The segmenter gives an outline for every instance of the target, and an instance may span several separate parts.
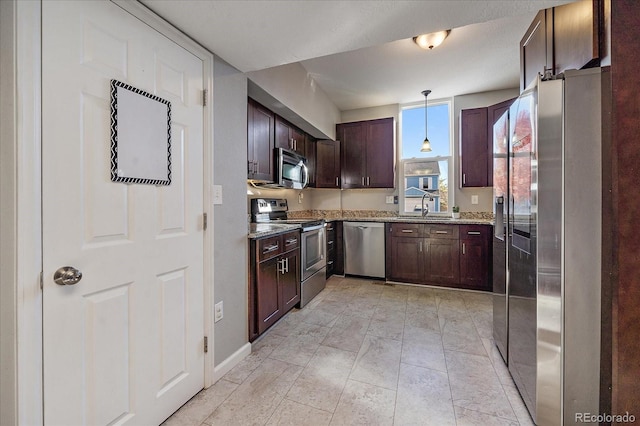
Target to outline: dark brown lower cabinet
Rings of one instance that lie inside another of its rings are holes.
[[[251,241],[251,252],[249,286],[249,340],[253,341],[276,322],[285,314],[300,302],[300,231],[296,231]]]
[[[387,268],[387,279],[393,281],[466,288],[481,290],[489,290],[489,274],[491,258],[489,250],[489,238],[491,234],[491,227],[486,225],[445,225],[406,223],[388,223],[387,228]]]
[[[427,238],[425,241],[426,251],[425,272],[424,277],[426,282],[453,285],[457,284],[459,280],[459,252],[457,240],[447,239]]]
[[[391,244],[392,280],[416,283],[423,281],[424,268],[425,260],[424,261],[423,247],[424,243],[422,238],[402,237],[392,237]]]
[[[332,221],[327,223],[326,230],[326,257],[327,261],[326,270],[326,277],[328,278],[334,274],[343,275],[344,273],[343,251],[342,242],[342,221]]]
[[[460,227],[460,283],[466,287],[481,290],[490,290],[489,281],[492,264],[492,253],[490,249],[491,237],[491,227],[479,225],[464,225]]]

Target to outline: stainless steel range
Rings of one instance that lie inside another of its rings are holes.
[[[325,223],[323,219],[287,219],[288,204],[286,199],[270,199],[260,198],[251,200],[251,214],[252,222],[261,223],[277,222],[282,223],[299,224],[301,228],[301,297],[300,308],[304,306],[326,287],[326,254]]]

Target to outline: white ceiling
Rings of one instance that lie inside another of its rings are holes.
[[[393,0],[371,1],[286,1],[154,0],[140,0],[148,7],[208,49],[241,71],[249,72],[286,64],[300,62],[333,102],[342,110],[423,100],[422,89],[432,90],[429,100],[463,94],[518,87],[519,63],[519,42],[538,10],[569,2],[572,0],[443,0],[403,1]],[[451,34],[441,46],[431,51],[420,50],[411,40],[414,35],[452,28]]]

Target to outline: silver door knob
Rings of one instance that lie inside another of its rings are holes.
[[[75,268],[70,266],[64,266],[55,271],[53,278],[55,283],[59,285],[73,285],[79,282],[82,278],[82,272]]]

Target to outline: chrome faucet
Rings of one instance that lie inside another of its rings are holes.
[[[422,217],[426,217],[428,215],[429,211],[429,207],[428,202],[426,205],[425,202],[425,197],[429,196],[429,201],[433,201],[433,199],[428,193],[424,193],[426,194],[423,194],[421,202],[421,213]]]

